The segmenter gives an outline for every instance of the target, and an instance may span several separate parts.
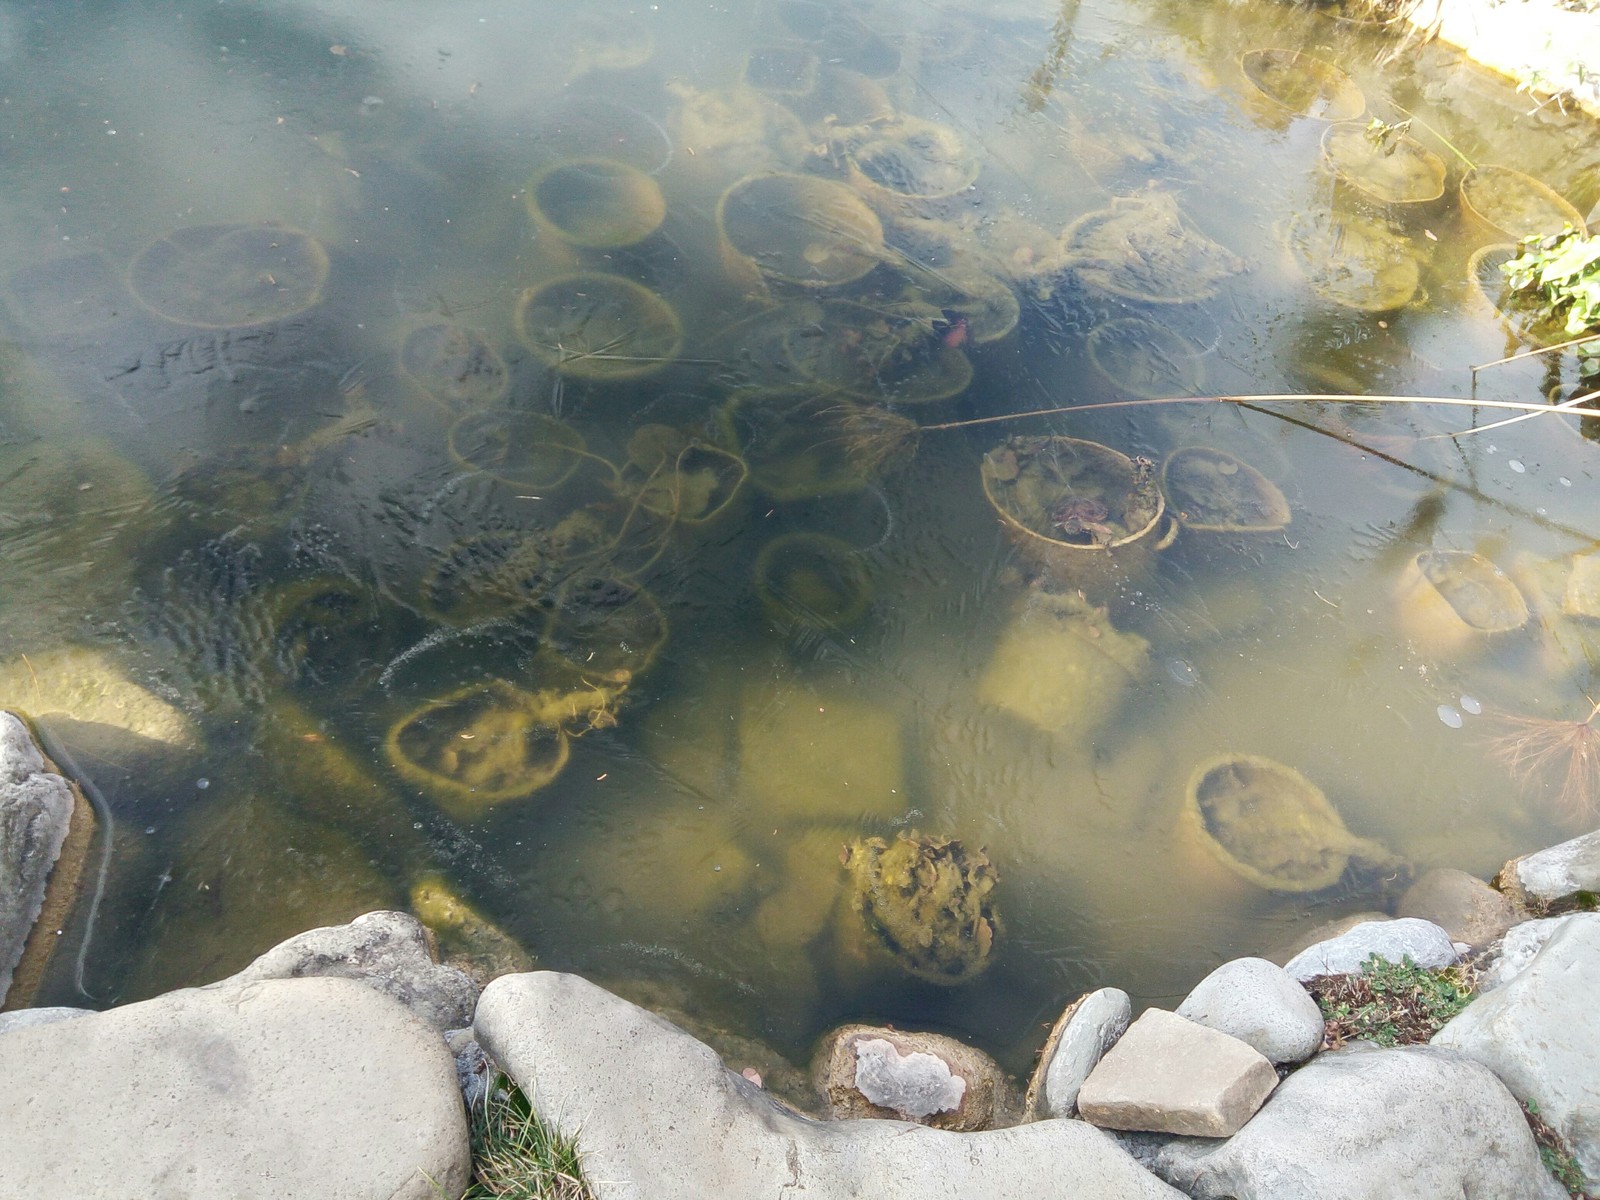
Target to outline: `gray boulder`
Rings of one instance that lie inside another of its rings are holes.
[[[1240,1039],[1273,1063],[1297,1063],[1311,1056],[1323,1044],[1324,1022],[1320,1009],[1301,984],[1280,967],[1262,958],[1242,958],[1223,964],[1204,978],[1175,1010],[1179,1016]]]
[[[0,1036],[0,1196],[133,1198],[222,1197],[236,1200],[439,1200],[430,1178],[453,1197],[465,1187],[470,1164],[466,1125],[451,1055],[435,1031],[375,989],[338,979],[307,979],[188,990],[76,1019]]]
[[[1486,992],[1505,985],[1527,968],[1557,929],[1579,914],[1569,914],[1565,916],[1526,921],[1514,926],[1491,949],[1487,964],[1478,978],[1478,991]]]
[[[1446,868],[1435,868],[1427,872],[1404,893],[1398,905],[1398,915],[1431,921],[1445,930],[1452,940],[1479,950],[1499,938],[1517,921],[1517,906],[1507,897],[1482,880],[1463,871]]]
[[[898,1119],[954,1131],[973,1131],[1015,1124],[1020,1115],[1021,1097],[1000,1066],[989,1056],[957,1040],[938,1034],[900,1031],[877,1026],[846,1025],[823,1038],[813,1063],[816,1086],[831,1118]]]
[[[0,1034],[30,1028],[41,1026],[92,1014],[94,1010],[83,1009],[71,1007],[40,1007],[0,1013]]]
[[[1582,913],[1563,919],[1525,970],[1503,986],[1481,996],[1437,1033],[1431,1044],[1459,1051],[1488,1066],[1519,1100],[1536,1102],[1540,1116],[1564,1138],[1589,1180],[1600,1180],[1600,1000],[1600,913]]]
[[[587,1174],[601,1200],[753,1200],[802,1195],[808,1200],[967,1200],[1036,1200],[1069,1184],[1075,1200],[1181,1200],[1181,1196],[1145,1171],[1107,1135],[1078,1121],[1045,1121],[982,1133],[955,1133],[894,1120],[816,1122],[797,1115],[724,1065],[714,1052],[679,1028],[575,976],[549,971],[499,977],[484,990],[474,1025],[478,1040],[561,1132],[578,1138]]]
[[[1098,1062],[1127,1029],[1131,1020],[1131,1002],[1127,993],[1115,988],[1105,988],[1083,995],[1063,1012],[1046,1040],[1026,1095],[1026,1119],[1076,1116],[1078,1091]]]
[[[427,930],[416,918],[402,912],[380,911],[361,915],[347,924],[314,929],[291,938],[268,950],[243,970],[213,986],[230,986],[269,979],[324,977],[356,980],[391,996],[441,1032],[469,1025],[477,999],[477,987],[463,971],[434,962]]]
[[[1245,1128],[1225,1142],[1181,1137],[1161,1144],[1146,1138],[1140,1155],[1159,1175],[1197,1200],[1459,1200],[1466,1196],[1498,1200],[1562,1200],[1565,1194],[1544,1169],[1520,1108],[1494,1075],[1469,1058],[1430,1047],[1379,1048],[1353,1044],[1319,1056],[1287,1078]]]
[[[0,711],[0,1004],[6,1000],[30,935],[45,906],[54,869],[66,843],[78,801],[68,781],[49,770],[26,725],[12,713]]]
[[[1580,891],[1600,892],[1600,829],[1557,845],[1511,861],[1502,871],[1497,881],[1503,889],[1523,900],[1531,899],[1548,903],[1565,899]]]
[[[1217,1137],[1229,1137],[1247,1122],[1279,1082],[1272,1064],[1252,1047],[1235,1038],[1158,1009],[1149,1009],[1136,1020],[1093,1070],[1078,1092],[1078,1110],[1083,1119],[1100,1127]]]
[[[1389,921],[1362,923],[1335,938],[1315,944],[1298,954],[1286,964],[1285,971],[1300,983],[1321,975],[1358,974],[1367,960],[1374,953],[1387,962],[1398,964],[1408,957],[1418,967],[1433,969],[1452,965],[1460,958],[1448,933],[1432,922],[1414,918],[1403,918]]]

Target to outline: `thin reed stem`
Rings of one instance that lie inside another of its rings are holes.
[[[1225,403],[1241,405],[1277,403],[1359,403],[1436,405],[1458,407],[1503,409],[1534,414],[1558,411],[1557,407],[1544,402],[1478,400],[1460,397],[1404,396],[1323,393],[1284,393],[1274,394],[1139,398],[1079,405],[1067,405],[1015,413],[1000,414],[921,426],[922,432],[958,429],[1022,419],[1118,409],[1198,403]]]
[[[1470,370],[1475,378],[1479,371],[1502,365],[1524,360],[1528,358],[1566,349],[1592,342],[1600,341],[1600,333],[1589,333],[1574,339],[1548,346],[1539,347],[1485,363],[1471,366]]]

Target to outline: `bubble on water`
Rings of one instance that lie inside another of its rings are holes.
[[[197,779],[195,785],[198,790],[204,790],[209,788],[210,784],[210,779],[202,777]]]
[[[1174,658],[1167,660],[1166,665],[1168,672],[1177,683],[1184,686],[1195,686],[1198,682],[1198,675],[1192,664],[1182,658]]]
[[[1444,724],[1453,729],[1460,729],[1464,723],[1464,717],[1453,707],[1446,704],[1440,704],[1437,709],[1438,717]]]
[[[1526,469],[1525,465],[1519,460],[1512,459],[1508,461],[1508,465],[1513,472],[1520,473],[1525,473]]]
[[[1571,479],[1564,476],[1562,476],[1557,478],[1561,486],[1566,487],[1571,487],[1572,483]]]
[[[1462,695],[1459,700],[1460,707],[1467,713],[1473,715],[1481,715],[1482,711],[1482,705],[1476,698],[1470,695]]]
[[[153,835],[156,831],[156,826],[147,826],[144,831],[146,835]]]

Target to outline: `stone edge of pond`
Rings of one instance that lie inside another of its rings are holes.
[[[1423,38],[1435,38],[1460,50],[1467,58],[1509,78],[1537,98],[1532,103],[1554,103],[1557,96],[1562,107],[1575,106],[1600,120],[1600,75],[1588,68],[1600,60],[1600,7],[1587,12],[1563,7],[1559,0],[1418,0],[1402,9],[1406,20]]]
[[[969,1092],[996,1087],[992,1059],[897,1030],[852,1025],[814,1065],[818,1099],[803,1112],[762,1086],[760,1075],[659,1016],[576,976],[543,970],[498,976],[480,995],[465,974],[436,962],[430,933],[410,913],[380,912],[290,938],[222,982],[108,1010],[39,1009],[0,1014],[0,1082],[0,1194],[35,1194],[61,1162],[93,1179],[96,1163],[117,1162],[117,1187],[151,1190],[178,1171],[232,1196],[319,1194],[306,1183],[354,1146],[381,1147],[339,1165],[340,1196],[457,1196],[466,1183],[468,1144],[463,1111],[501,1070],[532,1098],[535,1112],[557,1132],[575,1136],[599,1198],[741,1200],[804,1184],[810,1197],[1034,1196],[1064,1176],[1078,1181],[1077,1197],[1295,1197],[1487,1195],[1555,1200],[1568,1193],[1546,1169],[1523,1110],[1563,1140],[1572,1165],[1600,1180],[1600,1139],[1592,1099],[1600,1090],[1600,946],[1600,830],[1509,862],[1492,885],[1459,871],[1429,871],[1386,913],[1337,923],[1275,957],[1233,959],[1206,976],[1172,1012],[1151,1008],[1134,1021],[1116,988],[1092,992],[1068,1006],[1034,1068],[1023,1122],[1014,1103],[996,1106],[993,1126],[974,1133],[932,1127]],[[1308,988],[1360,972],[1374,955],[1405,970],[1453,971],[1476,986],[1476,998],[1422,1044],[1381,1047],[1361,1040],[1336,1045]],[[62,1137],[95,1112],[108,1140]],[[218,1121],[231,1104],[274,1114],[270,1121]],[[405,1134],[384,1133],[404,1111]]]

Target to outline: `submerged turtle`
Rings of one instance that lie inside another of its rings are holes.
[[[1109,524],[1110,510],[1102,500],[1086,497],[1073,497],[1058,504],[1051,512],[1051,520],[1053,525],[1069,536],[1087,535],[1093,538],[1096,545],[1106,546],[1122,535],[1122,531]]]

